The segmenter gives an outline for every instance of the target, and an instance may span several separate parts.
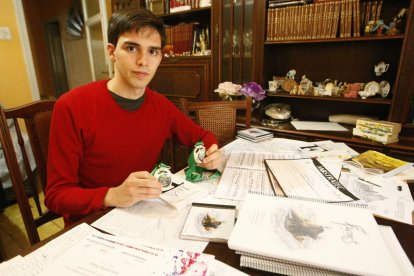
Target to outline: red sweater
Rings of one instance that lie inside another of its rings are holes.
[[[48,181],[45,198],[45,204],[50,210],[63,215],[67,225],[94,211],[103,208],[103,201],[108,189],[121,184],[130,173],[137,171],[151,171],[158,160],[164,141],[172,136],[176,136],[181,143],[188,146],[193,146],[197,141],[202,140],[207,148],[217,142],[213,134],[201,128],[185,115],[163,96],[147,88],[145,92],[145,100],[137,111],[125,111],[114,101],[107,88],[107,81],[98,81],[74,89],[60,97],[55,105],[51,124],[48,157]]]

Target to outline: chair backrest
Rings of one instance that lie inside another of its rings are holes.
[[[236,135],[236,119],[237,111],[243,111],[244,115],[244,127],[249,128],[251,124],[252,100],[249,96],[245,100],[223,101],[199,102],[191,102],[184,98],[180,98],[180,106],[184,113],[189,116],[194,116],[197,123],[202,127],[212,132],[218,140],[220,147],[234,140]]]
[[[33,194],[37,196],[36,180],[29,163],[29,159],[25,148],[24,141],[18,120],[19,119],[24,121],[34,157],[38,174],[43,191],[45,190],[47,178],[47,156],[49,137],[49,132],[51,120],[51,116],[55,102],[54,100],[44,100],[30,103],[16,108],[6,109],[0,106],[0,140],[11,179],[16,195],[16,200],[19,206],[30,243],[34,244],[40,241],[37,228],[47,222],[60,216],[51,212],[41,212],[40,206],[38,206],[39,213],[39,217],[34,218],[25,189],[25,180],[20,169],[19,162],[15,149],[13,140],[8,126],[7,119],[13,119],[19,146],[23,160],[25,170],[27,175],[27,179],[32,185]]]

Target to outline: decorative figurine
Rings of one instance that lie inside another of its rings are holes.
[[[387,30],[391,28],[390,27],[386,25],[382,19],[379,19],[375,25],[373,26],[372,27],[370,31],[372,32],[376,32],[378,36],[379,35],[383,35],[384,28],[385,29]]]
[[[297,71],[293,69],[291,70],[286,74],[286,78],[288,79],[292,79],[293,81],[295,78],[296,72]]]
[[[376,76],[380,76],[388,70],[389,66],[389,64],[387,64],[383,61],[380,62],[376,65],[374,67],[374,71],[376,75]]]
[[[300,85],[302,89],[306,95],[309,94],[312,87],[312,83],[307,77],[306,79],[306,75],[303,75],[301,80]]]

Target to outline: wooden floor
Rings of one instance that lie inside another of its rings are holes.
[[[5,248],[5,256],[7,260],[21,253],[21,251],[30,246],[28,240],[21,215],[17,203],[4,209],[3,213],[0,213],[0,236],[1,242]],[[42,226],[38,228],[40,239],[42,240],[59,231],[64,227],[63,219],[59,218]],[[31,199],[32,212],[36,217],[37,211],[33,199]],[[40,200],[42,204],[42,210],[46,209],[43,203],[44,196],[40,193]]]

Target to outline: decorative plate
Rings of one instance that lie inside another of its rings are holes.
[[[380,87],[378,83],[379,82],[373,81],[369,82],[365,85],[364,91],[366,91],[370,93],[368,94],[374,95],[378,93],[379,93],[380,89]]]
[[[384,98],[386,98],[388,95],[390,91],[390,85],[388,81],[384,80],[379,83],[379,94]]]

